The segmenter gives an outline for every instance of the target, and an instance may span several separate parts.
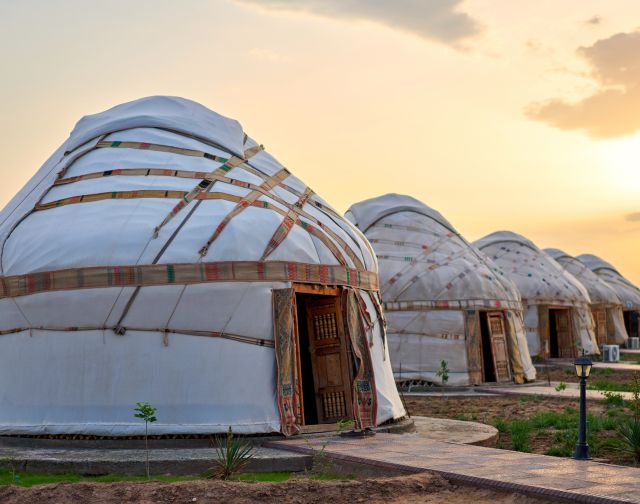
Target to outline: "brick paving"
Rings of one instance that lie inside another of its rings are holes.
[[[640,469],[635,468],[533,454],[430,440],[408,435],[378,433],[375,437],[363,438],[349,438],[334,436],[307,438],[296,438],[265,443],[268,447],[310,454],[321,451],[328,457],[342,460],[412,473],[427,471],[439,473],[453,482],[465,483],[554,498],[586,503],[640,503]]]

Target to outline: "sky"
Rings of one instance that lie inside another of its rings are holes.
[[[0,2],[0,207],[5,205],[67,136],[79,118],[143,96],[162,94],[184,96],[241,122],[245,131],[341,213],[355,202],[390,192],[409,194],[441,212],[470,242],[496,230],[510,230],[528,237],[540,247],[559,247],[570,254],[593,253],[614,264],[629,279],[640,286],[640,4],[637,0],[538,0],[534,2],[495,0],[153,0],[96,2],[89,0]]]

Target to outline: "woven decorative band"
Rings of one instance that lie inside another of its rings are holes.
[[[78,289],[179,284],[184,285],[214,282],[294,282],[327,285],[347,286],[375,292],[378,288],[378,275],[373,272],[354,269],[336,265],[324,265],[278,261],[227,261],[180,264],[165,264],[130,266],[103,266],[67,269],[12,276],[0,277],[0,298],[22,296],[42,292]]]
[[[471,299],[469,300],[433,301],[413,301],[391,302],[383,303],[383,307],[386,312],[401,311],[425,311],[443,309],[457,310],[472,309],[506,310],[517,311],[522,311],[522,305],[516,301],[489,300],[483,299]]]

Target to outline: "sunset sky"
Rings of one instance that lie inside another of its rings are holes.
[[[539,0],[532,2],[505,0],[232,0],[40,1],[13,2],[3,0],[0,21],[0,207],[8,201],[68,135],[78,118],[145,95],[164,94],[184,96],[241,122],[247,132],[342,213],[354,202],[389,192],[408,193],[440,211],[470,241],[502,228],[521,233],[541,247],[559,247],[571,254],[594,253],[613,263],[631,280],[640,285],[640,3],[636,0]]]

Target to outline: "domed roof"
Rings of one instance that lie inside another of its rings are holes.
[[[577,259],[588,267],[592,271],[605,281],[611,288],[613,288],[623,304],[624,309],[640,310],[640,289],[620,274],[614,266],[597,256],[590,254],[577,255]]]
[[[587,290],[593,304],[604,304],[621,305],[622,303],[615,291],[602,279],[576,258],[559,249],[551,248],[547,248],[543,250],[549,255],[577,279],[578,279]]]
[[[472,243],[486,254],[515,282],[525,303],[546,303],[557,302],[582,304],[591,302],[586,289],[579,281],[527,238],[509,231],[499,231],[486,236]]]
[[[395,194],[389,194],[354,204],[345,215],[363,231],[375,250],[379,264],[382,295],[385,302],[416,301],[443,302],[466,301],[476,306],[492,306],[496,304],[517,309],[521,308],[519,295],[516,287],[486,256],[473,248],[440,213],[411,197]]]
[[[65,143],[0,214],[1,274],[11,276],[82,267],[147,264],[187,264],[216,261],[281,261],[344,267],[354,270],[376,272],[376,263],[363,236],[330,206],[243,132],[241,125],[194,102],[176,97],[156,96],[129,102],[80,120]]]

